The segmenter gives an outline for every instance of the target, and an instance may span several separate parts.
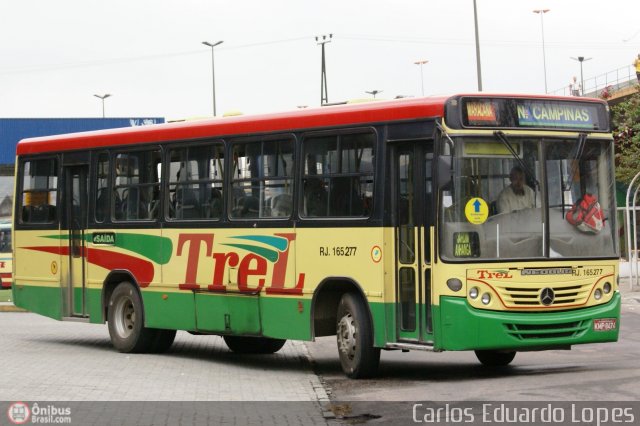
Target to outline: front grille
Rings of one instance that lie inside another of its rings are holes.
[[[544,307],[541,301],[540,295],[542,290],[547,287],[551,288],[555,294],[555,298],[553,302],[550,306],[557,307],[586,303],[592,287],[591,283],[588,284],[578,285],[573,284],[552,286],[541,285],[535,288],[496,287],[497,291],[507,307]]]
[[[574,337],[582,333],[589,327],[589,321],[578,321],[574,322],[551,324],[504,324],[509,334],[521,340],[548,339]]]

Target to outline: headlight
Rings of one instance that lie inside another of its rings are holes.
[[[491,295],[488,293],[484,293],[481,298],[481,300],[484,305],[488,305],[491,301]]]
[[[460,279],[455,278],[451,278],[447,280],[447,285],[452,291],[456,292],[461,290],[463,285]]]
[[[600,289],[596,289],[594,293],[594,297],[596,300],[600,300],[602,297],[602,291]]]
[[[479,291],[477,287],[474,287],[470,289],[469,293],[469,297],[473,299],[475,299],[478,297]]]
[[[608,282],[606,282],[603,286],[603,290],[605,294],[609,294],[610,293],[612,289],[612,285]]]

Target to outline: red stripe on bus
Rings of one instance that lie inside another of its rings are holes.
[[[329,126],[349,125],[433,117],[442,117],[447,97],[424,99],[407,99],[400,101],[386,101],[330,107],[314,108],[281,113],[227,117],[190,122],[174,123],[96,131],[46,137],[31,138],[20,141],[17,146],[17,155],[73,150],[131,144],[154,143],[167,141],[238,135],[257,132],[290,131],[301,129],[307,130]]]
[[[109,270],[118,269],[131,271],[140,287],[146,287],[153,281],[154,275],[154,267],[151,262],[132,256],[101,249],[86,248],[88,262]],[[22,247],[25,249],[44,252],[66,256],[69,255],[69,246],[39,246],[37,247]]]

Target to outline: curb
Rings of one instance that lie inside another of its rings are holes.
[[[13,303],[10,302],[6,303],[0,303],[0,312],[28,312],[22,308],[16,307]]]

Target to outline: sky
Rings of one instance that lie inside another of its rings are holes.
[[[290,110],[302,106],[319,106],[321,95],[321,49],[314,37],[332,34],[331,42],[325,45],[329,103],[371,97],[366,91],[381,91],[376,97],[417,96],[425,95],[476,92],[477,84],[473,0],[109,0],[0,0],[0,117],[101,117],[102,101],[93,95],[112,94],[104,103],[107,117],[158,116],[170,120],[212,116],[212,86],[211,49],[201,43],[223,41],[215,50],[216,107],[218,115],[231,112],[250,114]],[[608,73],[608,78],[635,76],[630,66],[640,51],[640,0],[477,0],[483,92],[545,93],[545,67],[548,92],[567,86],[575,74],[580,80],[580,64],[570,57],[593,58],[583,63],[585,80]],[[549,9],[542,19],[535,9]],[[422,67],[413,63],[420,60],[430,61]]]

